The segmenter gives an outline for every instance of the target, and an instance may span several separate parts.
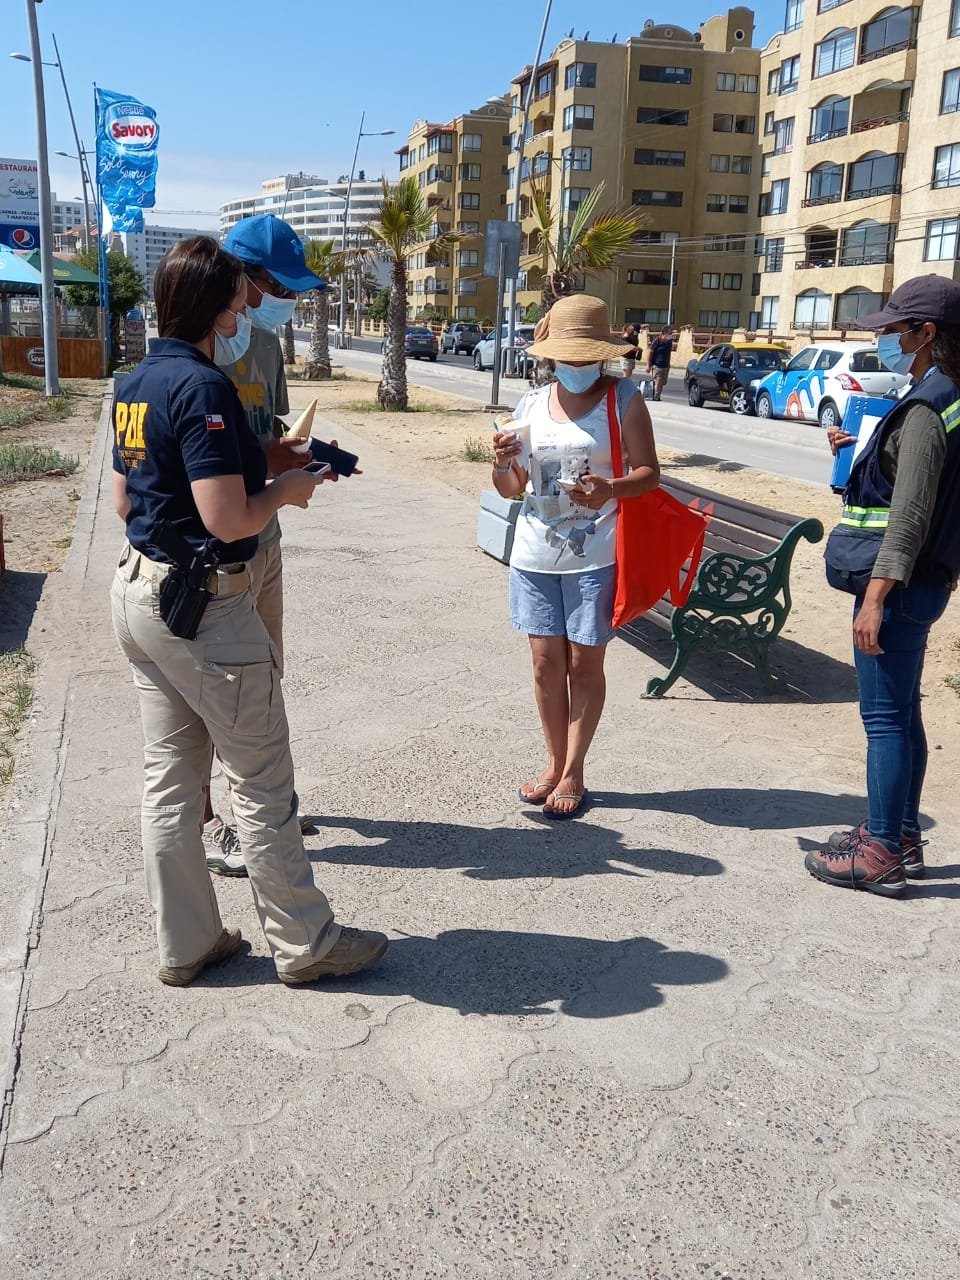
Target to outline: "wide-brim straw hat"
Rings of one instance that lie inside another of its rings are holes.
[[[592,361],[620,358],[633,347],[622,340],[616,341],[612,332],[607,305],[602,299],[587,295],[574,295],[558,300],[535,328],[533,344],[526,349],[532,356],[562,361]]]

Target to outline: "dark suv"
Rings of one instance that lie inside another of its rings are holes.
[[[482,331],[478,323],[458,322],[451,325],[441,338],[441,353],[451,351],[455,354],[471,354],[482,336]]]

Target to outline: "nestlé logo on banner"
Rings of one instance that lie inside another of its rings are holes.
[[[158,126],[155,120],[146,115],[141,104],[133,102],[122,102],[111,105],[105,113],[105,127],[110,138],[120,146],[146,149],[154,146],[157,139]]]

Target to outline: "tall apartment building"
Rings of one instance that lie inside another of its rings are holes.
[[[398,151],[401,177],[415,178],[435,216],[430,239],[453,230],[462,238],[452,247],[439,252],[427,241],[413,248],[408,258],[408,319],[414,319],[429,306],[442,317],[493,320],[496,315],[496,280],[483,278],[483,235],[487,219],[503,219],[510,118],[510,104],[502,99],[493,99],[443,125],[421,120],[413,125],[406,145]]]
[[[258,194],[236,199],[219,206],[221,238],[243,218],[272,212],[288,222],[303,240],[333,241],[338,249],[342,242],[348,182],[345,176],[332,183],[323,178],[301,173],[282,176],[264,181]],[[364,235],[363,228],[375,220],[382,197],[381,180],[368,180],[362,169],[351,188],[347,244],[355,247],[358,243],[369,244],[369,237]]]
[[[856,330],[859,318],[878,309],[895,286],[913,275],[933,271],[959,280],[960,216],[960,0],[885,8],[881,0],[787,0],[783,32],[773,38],[761,56],[763,144],[759,255],[760,287],[755,323],[778,332]]]
[[[520,212],[525,253],[518,300],[525,305],[539,302],[542,273],[539,240],[530,217],[531,183],[545,187],[566,228],[590,191],[604,181],[601,209],[640,205],[649,217],[630,252],[614,270],[584,281],[585,287],[605,297],[615,324],[659,325],[668,321],[700,328],[731,330],[748,322],[754,283],[753,235],[759,176],[758,155],[760,51],[752,47],[754,13],[739,6],[704,23],[696,33],[668,23],[647,22],[641,33],[619,44],[567,39],[538,67],[523,162]],[[531,72],[527,67],[512,83],[513,119],[517,122]]]
[[[173,245],[186,238],[201,235],[209,235],[210,231],[145,224],[143,231],[118,233],[124,254],[131,259],[144,280],[147,298],[153,300],[153,279],[159,262]]]

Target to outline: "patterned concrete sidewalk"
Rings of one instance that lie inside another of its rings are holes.
[[[610,701],[589,770],[595,804],[582,822],[550,824],[512,798],[539,759],[525,643],[505,622],[505,571],[473,549],[474,505],[439,485],[397,475],[378,451],[359,444],[367,474],[321,492],[312,510],[286,515],[288,670],[285,686],[304,807],[319,814],[320,836],[307,837],[317,876],[345,921],[386,927],[394,943],[377,973],[294,992],[275,980],[244,881],[217,883],[225,918],[242,924],[250,952],[183,991],[160,987],[139,858],[140,734],[132,688],[110,633],[106,593],[121,536],[96,464],[91,468],[68,573],[45,597],[30,642],[44,662],[39,708],[0,836],[0,1015],[9,1056],[0,1189],[0,1274],[7,1280],[366,1278],[775,1278],[955,1277],[960,1271],[960,985],[959,866],[946,867],[899,903],[830,890],[808,879],[799,862],[804,838],[859,819],[859,799],[826,781],[816,744],[738,733],[736,706],[702,699],[639,700],[653,663],[619,641],[610,650]],[[937,849],[957,847],[949,823],[937,829]]]

